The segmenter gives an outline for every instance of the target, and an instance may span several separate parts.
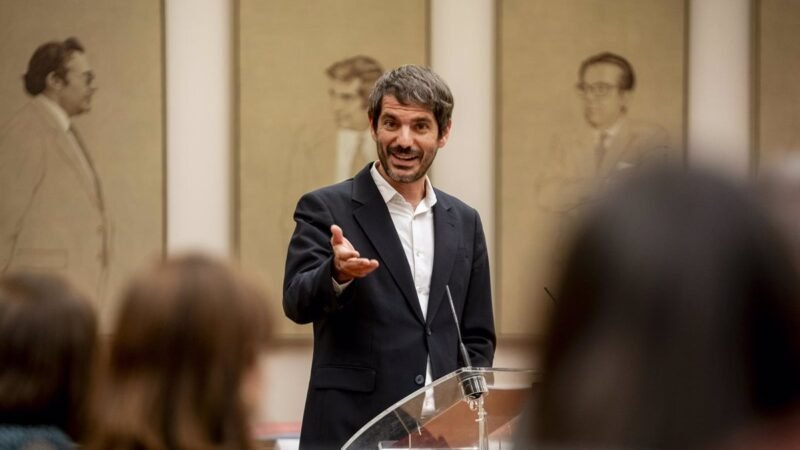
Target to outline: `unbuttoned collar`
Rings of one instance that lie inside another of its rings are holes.
[[[400,193],[385,180],[378,170],[375,161],[370,169],[370,174],[378,189],[385,203],[388,203],[397,197],[405,202],[405,200]],[[425,194],[421,203],[425,209],[425,210],[430,209],[436,204],[437,200],[435,192],[427,175],[425,177]]]

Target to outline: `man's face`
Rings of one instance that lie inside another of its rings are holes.
[[[380,170],[392,181],[399,183],[412,183],[424,177],[429,169],[439,148],[444,147],[449,136],[450,126],[439,136],[439,130],[433,113],[427,107],[412,104],[402,105],[394,96],[389,95],[382,98],[382,109],[379,117],[371,120],[377,120],[377,129],[371,128],[373,136],[377,144],[377,152],[381,166]]]
[[[339,128],[355,130],[363,130],[367,128],[368,124],[367,110],[366,105],[359,91],[362,83],[360,79],[355,78],[348,81],[344,81],[336,79],[331,80],[329,92],[333,111],[337,126]]]
[[[76,51],[71,54],[66,64],[67,72],[57,92],[57,100],[59,104],[69,116],[73,116],[87,112],[91,109],[91,99],[96,89],[93,83],[94,75],[86,57],[83,52]]]
[[[629,95],[629,91],[624,91],[619,88],[622,71],[617,65],[606,63],[597,63],[587,67],[579,86],[584,104],[584,115],[587,121],[592,127],[602,130],[608,129],[615,124],[624,113]]]

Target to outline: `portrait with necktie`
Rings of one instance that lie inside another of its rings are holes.
[[[24,87],[31,100],[0,130],[0,188],[4,194],[0,197],[0,272],[27,270],[63,273],[98,300],[103,298],[107,287],[110,258],[110,223],[103,194],[103,187],[90,151],[71,120],[90,111],[92,98],[96,90],[94,83],[95,76],[82,45],[75,37],[62,41],[52,41],[40,45],[31,56],[24,78]]]
[[[573,215],[599,195],[613,179],[632,169],[651,163],[669,162],[669,140],[667,132],[662,126],[630,117],[629,110],[636,85],[636,79],[632,64],[625,58],[615,53],[603,52],[586,58],[579,67],[576,88],[588,132],[577,133],[569,138],[560,140],[551,151],[542,168],[537,184],[537,200],[543,210]]]

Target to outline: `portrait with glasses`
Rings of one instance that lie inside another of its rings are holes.
[[[162,1],[78,0],[67,2],[47,0],[30,2],[4,2],[0,16],[0,29],[9,30],[0,45],[0,161],[0,274],[23,270],[63,275],[95,301],[102,331],[109,331],[116,308],[116,293],[141,264],[163,253],[165,238],[165,157]]]
[[[543,165],[537,186],[537,197],[540,207],[548,211],[570,215],[576,215],[582,206],[589,204],[615,177],[643,165],[668,162],[671,156],[668,132],[659,124],[630,117],[629,111],[637,81],[633,67],[625,57],[611,52],[602,52],[590,56],[581,63],[578,70],[578,81],[575,86],[583,112],[587,132],[570,135],[569,139],[561,139],[560,145],[554,146]]]
[[[568,244],[575,219],[609,185],[641,165],[666,154],[668,159],[680,160],[683,155],[670,149],[680,149],[685,133],[688,0],[641,1],[637,0],[497,0],[498,29],[497,168],[497,252],[496,297],[501,299],[497,320],[501,333],[539,336],[540,320],[553,304],[542,288],[554,286],[551,277],[558,271],[560,251]]]

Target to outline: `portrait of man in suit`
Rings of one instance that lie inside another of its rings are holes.
[[[0,130],[0,254],[0,272],[18,269],[62,272],[97,298],[101,299],[107,282],[110,256],[110,225],[104,202],[102,185],[90,152],[73,123],[73,119],[91,110],[93,96],[97,89],[94,83],[95,76],[84,49],[77,39],[69,38],[62,42],[48,42],[38,47],[31,57],[24,78],[24,88],[31,99]]]
[[[546,210],[559,213],[574,213],[579,207],[588,203],[616,176],[647,163],[661,162],[669,156],[668,134],[665,129],[657,124],[635,119],[629,113],[636,85],[636,77],[632,66],[626,58],[610,52],[603,52],[589,57],[582,62],[578,71],[579,79],[576,87],[581,103],[586,126],[579,130],[566,136],[558,136],[544,163],[537,185],[537,196],[539,205]]]
[[[383,69],[376,60],[368,56],[358,55],[338,61],[327,68],[326,73],[329,79],[329,94],[337,130],[336,144],[335,181],[342,181],[352,176],[363,168],[366,164],[374,159],[374,144],[370,135],[367,113],[368,97],[376,80],[382,75]]]
[[[313,324],[314,348],[300,442],[301,449],[340,448],[355,432],[384,409],[426,384],[469,363],[459,358],[459,337],[447,293],[449,289],[471,365],[492,366],[495,338],[488,255],[481,219],[476,210],[454,197],[434,187],[426,174],[451,134],[453,97],[447,84],[430,69],[407,64],[386,73],[377,81],[370,97],[368,113],[371,135],[377,149],[377,161],[362,168],[353,178],[307,193],[300,198],[294,213],[295,229],[290,241],[285,266],[283,306],[286,316],[297,324]],[[427,400],[420,411],[431,411],[436,405]]]

